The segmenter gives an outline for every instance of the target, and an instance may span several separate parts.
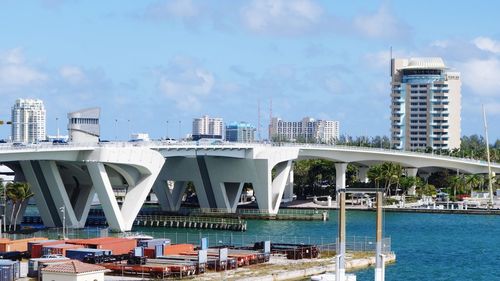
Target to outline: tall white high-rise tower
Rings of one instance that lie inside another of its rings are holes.
[[[16,102],[12,108],[12,114],[11,118],[12,124],[12,142],[35,143],[46,139],[46,112],[42,100],[36,99],[17,99]]]

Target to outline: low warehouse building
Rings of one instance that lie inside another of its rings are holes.
[[[57,281],[104,281],[104,273],[106,270],[104,267],[92,264],[89,264],[74,260],[71,260],[70,262],[50,265],[42,269],[42,280]]]

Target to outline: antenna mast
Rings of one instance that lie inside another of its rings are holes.
[[[260,98],[258,101],[258,125],[257,123],[258,129],[258,140],[260,143],[261,139],[261,115],[260,102]]]
[[[485,131],[486,147],[487,156],[488,168],[488,179],[489,197],[488,208],[492,208],[494,204],[493,198],[493,194],[492,181],[493,180],[491,168],[490,156],[489,143],[487,125],[484,104],[482,105],[483,113],[484,127]]]

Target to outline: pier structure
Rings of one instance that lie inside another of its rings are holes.
[[[98,196],[109,225],[113,230],[122,231],[130,230],[139,211],[151,189],[155,192],[162,209],[166,211],[177,211],[188,183],[192,181],[201,209],[222,209],[234,214],[244,185],[251,183],[260,212],[277,215],[282,198],[293,194],[293,161],[305,159],[325,159],[335,162],[337,188],[345,188],[345,174],[348,163],[361,167],[359,177],[365,180],[367,169],[372,165],[388,161],[401,164],[411,176],[420,170],[444,168],[456,170],[465,173],[488,173],[488,163],[481,161],[405,151],[330,145],[291,144],[277,145],[256,143],[211,145],[199,145],[191,143],[171,144],[159,142],[111,142],[90,144],[74,143],[55,145],[48,143],[17,146],[10,144],[0,144],[0,164],[7,166],[14,172],[16,181],[27,181],[30,185],[45,226],[62,226],[64,216],[67,226],[76,228],[84,226],[94,194]],[[116,199],[115,190],[123,190],[124,197],[121,205]],[[500,173],[500,164],[491,163],[492,172]]]

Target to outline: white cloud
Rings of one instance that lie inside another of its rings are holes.
[[[28,85],[34,83],[46,81],[48,79],[47,75],[43,73],[35,68],[25,63],[25,60],[23,54],[22,49],[18,48],[14,48],[1,53],[0,54],[0,88],[7,87],[19,87]]]
[[[309,0],[254,0],[248,5],[242,8],[241,12],[243,20],[244,26],[255,33],[267,34],[294,35],[303,34],[313,29],[321,21],[323,13],[323,9],[315,3]]]
[[[74,66],[62,66],[59,71],[59,75],[64,79],[73,84],[78,84],[86,81],[86,77],[82,70],[78,67]]]
[[[470,88],[475,94],[483,96],[500,96],[500,60],[495,58],[490,58],[488,59],[473,59],[459,65],[458,68],[462,73],[461,77],[464,84]]]
[[[392,14],[388,7],[386,5],[382,5],[377,12],[370,14],[361,15],[354,18],[353,24],[355,29],[359,31],[363,35],[367,37],[374,38],[380,38],[385,39],[392,38],[394,39],[405,38],[409,36],[411,32],[411,28],[405,23],[401,20]]]
[[[210,94],[213,90],[215,83],[215,79],[213,74],[197,65],[191,60],[184,58],[176,58],[171,64],[167,70],[160,73],[159,82],[159,90],[167,97],[175,101],[177,107],[184,110],[189,109],[199,109],[201,106],[201,100]]]
[[[474,45],[481,50],[486,51],[497,54],[500,54],[500,42],[487,37],[478,37],[473,40]]]

